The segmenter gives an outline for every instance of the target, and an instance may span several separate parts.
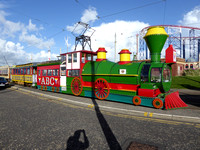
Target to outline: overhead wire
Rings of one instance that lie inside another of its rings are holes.
[[[99,19],[102,18],[104,18],[116,15],[130,11],[137,9],[138,9],[146,7],[160,3],[166,0],[161,0],[154,2],[150,3],[140,6],[128,9],[114,13],[103,16],[100,16]]]

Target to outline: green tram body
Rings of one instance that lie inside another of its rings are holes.
[[[87,51],[86,50],[70,52],[69,53],[61,54],[61,60],[65,60],[60,64],[60,77],[61,85],[56,92],[59,92],[67,94],[72,94],[78,96],[90,97],[104,100],[108,100],[150,107],[170,109],[174,108],[187,107],[187,106],[181,99],[178,92],[170,92],[170,89],[172,81],[172,70],[171,65],[176,62],[174,50],[171,45],[166,51],[166,62],[160,62],[160,57],[161,51],[168,36],[163,27],[157,26],[155,27],[150,27],[147,33],[144,38],[145,38],[147,44],[151,54],[151,62],[134,62],[129,60],[125,61],[120,61],[126,58],[125,52],[130,55],[130,51],[129,53],[124,49],[123,53],[120,52],[119,54],[124,54],[118,63],[115,63],[102,58],[106,52],[106,51],[100,48],[97,52]],[[43,90],[55,91],[53,87],[42,87]],[[97,58],[95,62],[94,56],[97,55]]]

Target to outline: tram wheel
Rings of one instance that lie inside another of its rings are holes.
[[[80,78],[76,77],[72,80],[71,85],[71,90],[73,94],[77,96],[81,94],[82,92],[83,87],[81,82]]]
[[[100,78],[96,80],[95,83],[95,87],[94,92],[96,97],[101,100],[105,99],[109,96],[110,90],[108,82],[104,79],[102,78]]]

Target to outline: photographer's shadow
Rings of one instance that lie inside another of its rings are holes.
[[[69,139],[67,141],[67,146],[66,150],[83,150],[89,147],[89,142],[87,137],[85,133],[85,130],[79,130],[75,131],[74,135],[69,137]],[[83,140],[81,141],[80,142],[81,138],[80,140],[81,136],[81,132],[83,135]]]

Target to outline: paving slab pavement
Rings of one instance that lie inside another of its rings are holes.
[[[141,106],[136,106],[129,104],[121,103],[117,102],[113,102],[105,100],[104,101],[100,100],[96,100],[97,103],[100,110],[113,112],[121,114],[132,115],[145,117],[163,119],[168,119],[172,120],[189,122],[200,123],[200,90],[179,89],[180,96],[182,99],[188,106],[188,108],[167,110],[157,109]],[[47,97],[52,98],[50,99],[62,100],[63,102],[70,103],[76,105],[81,105],[81,106],[93,108],[95,106],[94,105],[91,98],[79,97],[71,95],[64,94],[45,91],[42,91],[34,88],[21,86],[17,85],[11,86],[12,87],[10,88],[14,90],[19,90],[36,95]],[[172,91],[177,91],[177,89],[172,89]]]

